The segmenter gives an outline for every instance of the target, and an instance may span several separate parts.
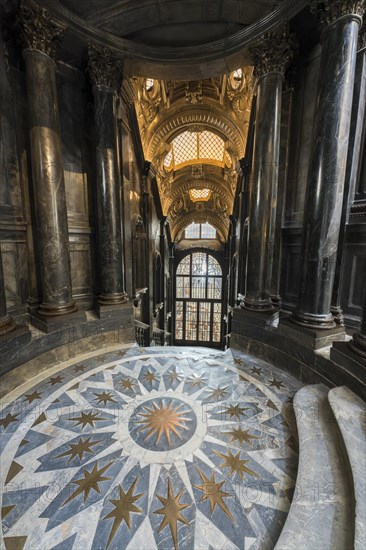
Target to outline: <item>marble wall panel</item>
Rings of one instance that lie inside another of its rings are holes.
[[[353,327],[358,327],[362,314],[363,294],[365,285],[366,263],[366,224],[352,224],[347,227],[345,248],[343,262],[343,279],[341,293],[341,305],[345,318],[346,325]]]
[[[16,240],[1,242],[1,249],[4,274],[6,299],[7,307],[9,312],[18,311],[20,306],[26,303],[28,296],[27,269],[27,254],[25,238]]]

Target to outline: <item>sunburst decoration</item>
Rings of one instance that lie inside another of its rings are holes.
[[[95,454],[91,447],[101,442],[101,440],[98,440],[91,442],[91,436],[84,440],[80,437],[78,443],[68,443],[69,450],[55,457],[56,458],[64,457],[65,456],[70,455],[69,459],[68,459],[67,463],[71,462],[77,456],[79,457],[79,461],[83,459],[84,453],[88,453]]]
[[[145,438],[145,441],[149,439],[152,435],[157,434],[156,444],[158,444],[163,434],[164,434],[170,446],[171,443],[171,433],[175,434],[180,439],[182,439],[181,430],[188,431],[188,427],[186,426],[186,422],[190,422],[191,418],[187,416],[187,412],[180,410],[183,405],[183,403],[173,407],[173,403],[171,401],[166,407],[162,399],[160,403],[152,402],[152,408],[146,405],[142,406],[145,412],[140,412],[138,413],[143,419],[136,422],[143,425],[138,431],[149,430]]]
[[[92,489],[96,492],[100,494],[101,492],[99,485],[100,482],[105,481],[112,479],[111,477],[107,477],[102,475],[112,464],[112,461],[100,469],[98,469],[98,461],[93,467],[90,472],[84,468],[83,471],[84,477],[78,480],[72,481],[70,482],[79,486],[62,504],[61,507],[65,505],[79,495],[84,493],[84,503],[87,499],[89,494]]]

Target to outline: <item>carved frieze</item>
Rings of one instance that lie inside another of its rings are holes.
[[[296,38],[294,34],[288,34],[286,27],[280,30],[271,32],[264,34],[254,47],[250,49],[250,53],[254,67],[254,75],[258,78],[266,74],[273,72],[284,74],[289,65],[296,54],[298,47]]]
[[[108,48],[101,48],[91,43],[90,42],[88,50],[88,72],[93,85],[102,85],[116,90],[120,90],[122,79],[122,70],[123,68],[121,59],[116,59]]]
[[[310,11],[317,16],[324,27],[329,26],[341,17],[352,14],[362,16],[365,11],[365,0],[310,0]]]
[[[55,57],[55,52],[58,45],[62,39],[67,26],[53,20],[46,9],[40,6],[32,0],[23,0],[19,10],[19,17],[18,22],[20,30],[20,37],[24,47],[39,50],[51,57]]]

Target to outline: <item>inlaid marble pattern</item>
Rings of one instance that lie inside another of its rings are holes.
[[[2,506],[2,534],[4,549],[149,549],[272,549],[286,518],[295,484],[297,459],[296,431],[292,409],[292,397],[301,385],[288,375],[253,357],[231,350],[224,352],[200,348],[139,348],[132,345],[103,351],[99,356],[90,354],[57,366],[51,365],[47,377],[32,379],[5,397],[0,414]]]

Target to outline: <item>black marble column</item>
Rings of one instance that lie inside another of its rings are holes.
[[[16,325],[12,318],[7,314],[6,300],[5,293],[5,285],[2,260],[1,251],[0,247],[0,337],[1,337],[11,332],[16,329]]]
[[[337,254],[350,127],[355,71],[358,33],[363,11],[363,2],[340,0],[336,2],[328,1],[313,1],[310,6],[319,16],[323,25],[321,64],[314,118],[314,128],[308,174],[308,182],[306,196],[302,248],[302,264],[299,303],[291,319],[295,323],[314,330],[335,328],[335,322],[330,310]]]
[[[344,270],[347,269],[347,265],[342,265],[344,256],[344,249],[346,242],[347,227],[349,220],[352,206],[354,202],[358,180],[360,179],[362,164],[362,149],[365,129],[364,128],[364,119],[366,111],[366,26],[364,21],[363,27],[359,33],[358,50],[356,64],[354,90],[351,120],[350,137],[348,150],[344,191],[342,212],[335,274],[331,306],[331,311],[337,324],[344,326],[343,312],[341,308],[341,296]]]
[[[255,68],[255,75],[258,79],[256,86],[256,110],[252,168],[250,180],[250,196],[249,239],[247,265],[247,278],[246,291],[243,304],[244,308],[260,312],[273,312],[274,308],[270,297],[276,216],[277,189],[279,165],[281,110],[282,85],[284,72],[292,57],[294,49],[294,38],[288,36],[286,32],[282,31],[276,34],[270,33],[264,36],[258,46],[251,51],[252,58]]]
[[[106,48],[101,50],[91,46],[89,50],[89,71],[93,85],[95,122],[96,154],[96,172],[99,248],[100,280],[100,293],[98,297],[99,312],[103,306],[117,306],[127,301],[127,296],[124,291],[123,278],[122,251],[121,212],[120,182],[118,166],[116,92],[121,82],[121,62],[114,61]]]
[[[26,47],[23,52],[26,70],[27,94],[33,182],[41,282],[42,300],[38,312],[45,316],[57,316],[68,313],[75,312],[77,308],[72,298],[68,228],[62,149],[56,85],[56,67],[52,58],[57,42],[64,30],[50,20],[45,9],[40,8],[32,2],[24,2],[20,11],[20,23],[24,42]]]

